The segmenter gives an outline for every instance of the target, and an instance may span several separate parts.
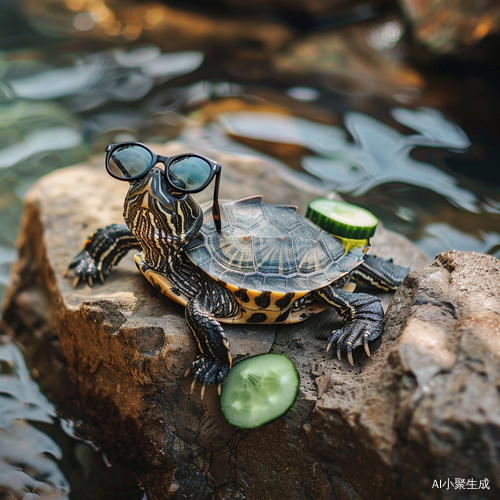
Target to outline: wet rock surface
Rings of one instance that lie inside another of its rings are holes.
[[[138,474],[151,499],[176,498],[262,499],[267,498],[320,499],[343,498],[447,498],[445,492],[432,488],[434,479],[489,480],[489,489],[465,490],[463,498],[496,498],[500,490],[498,468],[500,328],[500,262],[483,254],[451,252],[441,255],[426,268],[427,258],[407,240],[381,228],[373,240],[373,253],[383,256],[393,255],[397,263],[408,263],[415,269],[388,305],[384,337],[370,357],[355,351],[353,367],[325,352],[325,341],[340,321],[333,311],[327,311],[304,323],[276,327],[243,325],[225,326],[234,359],[271,350],[289,355],[300,373],[301,383],[298,400],[284,417],[252,431],[237,430],[223,419],[214,387],[208,389],[203,401],[183,375],[197,351],[185,322],[183,308],[160,295],[141,277],[129,255],[109,276],[104,285],[71,287],[71,280],[62,275],[87,234],[109,223],[120,222],[126,185],[107,177],[99,157],[94,165],[78,166],[52,173],[38,182],[28,195],[11,290],[3,309],[3,329],[15,334],[26,347],[27,358],[55,400],[77,403],[94,439],[111,459],[122,461]],[[303,212],[308,201],[317,196],[282,182],[272,163],[244,157],[209,154],[223,165],[222,198],[235,198],[261,193],[268,203],[297,203]],[[158,154],[177,154],[186,147],[172,142],[168,147],[153,147]]]

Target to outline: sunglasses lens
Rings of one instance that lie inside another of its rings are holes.
[[[109,170],[117,177],[125,179],[137,176],[145,172],[150,167],[153,160],[153,157],[150,151],[145,148],[138,145],[128,144],[125,145],[117,147],[110,155],[108,163]]]
[[[169,178],[171,183],[175,186],[184,190],[195,190],[201,188],[210,178],[212,168],[210,164],[201,158],[193,156],[186,156],[178,159],[169,165]]]

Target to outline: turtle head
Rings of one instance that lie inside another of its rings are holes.
[[[129,181],[129,189],[124,204],[124,220],[132,232],[141,243],[144,250],[148,248],[164,252],[169,247],[181,248],[194,238],[199,231],[203,222],[203,213],[197,202],[188,194],[176,191],[167,180],[163,165],[158,164],[140,179]]]

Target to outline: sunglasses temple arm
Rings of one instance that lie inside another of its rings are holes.
[[[221,218],[219,200],[218,196],[220,180],[220,170],[218,170],[216,174],[214,191],[214,195],[212,207],[212,212],[215,226],[218,232],[221,232]]]

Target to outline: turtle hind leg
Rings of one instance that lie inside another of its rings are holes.
[[[370,356],[369,342],[380,336],[382,332],[384,314],[380,299],[373,295],[362,293],[351,293],[330,285],[315,292],[316,297],[335,308],[343,318],[345,325],[340,329],[332,333],[327,345],[327,351],[332,347],[336,347],[337,356],[340,360],[342,351],[346,351],[350,364],[354,365],[352,352],[356,347],[363,345],[367,355]]]
[[[352,277],[366,284],[388,291],[395,291],[401,284],[410,271],[410,268],[394,264],[392,260],[370,255],[366,255],[361,265],[357,267],[353,273]]]
[[[226,378],[232,364],[232,360],[229,348],[229,343],[220,324],[215,318],[208,304],[200,297],[196,297],[188,302],[185,312],[187,323],[197,343],[200,352],[186,372],[185,377],[193,374],[194,378],[191,388],[191,392],[193,392],[196,382],[202,382],[201,397],[203,398],[206,386],[211,383],[217,384],[219,395],[222,384]]]

